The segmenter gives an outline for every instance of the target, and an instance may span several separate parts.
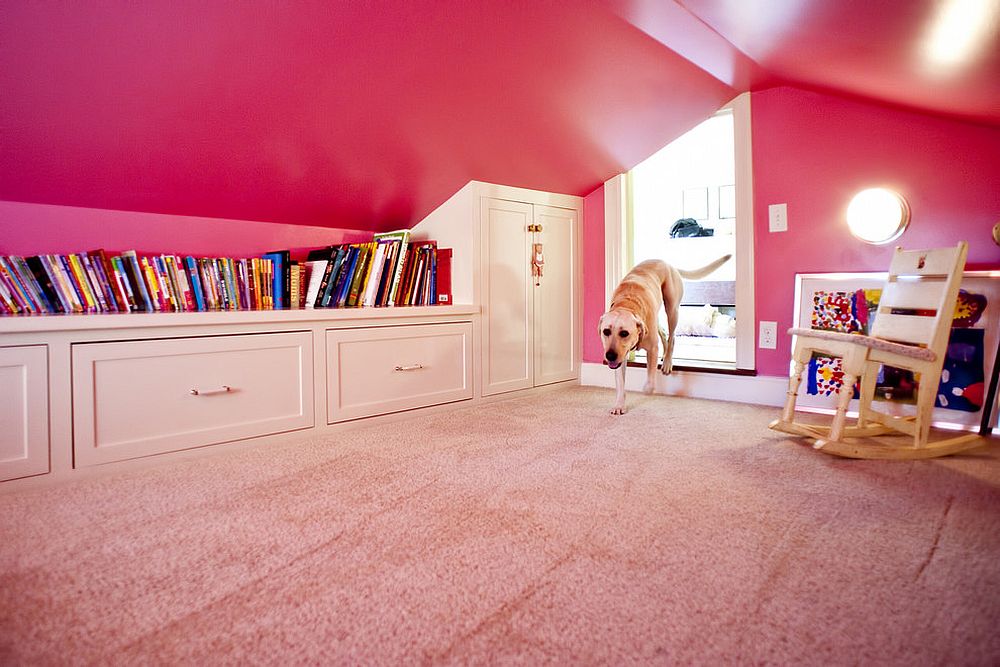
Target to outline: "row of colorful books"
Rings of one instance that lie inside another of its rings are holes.
[[[228,310],[267,310],[289,308],[427,305],[450,302],[450,249],[438,249],[433,241],[409,242],[409,230],[374,235],[371,243],[342,244],[311,251],[306,263],[291,261],[289,251],[278,251],[251,258],[200,258],[171,255],[138,255],[133,249],[114,256],[102,249],[66,255],[0,256],[0,314],[170,312]]]
[[[292,276],[298,272],[289,260],[287,250],[250,258],[198,258],[173,255],[138,255],[133,249],[114,256],[99,250],[64,255],[0,256],[0,311],[7,314],[164,312],[252,309],[262,310],[289,307],[295,297],[291,292]]]
[[[399,231],[374,234],[371,242],[334,245],[310,252],[306,262],[309,278],[305,298],[305,308],[341,308],[428,305],[450,303],[450,269],[451,249],[438,249],[435,241],[409,241],[410,230]]]

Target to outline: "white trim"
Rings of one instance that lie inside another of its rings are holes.
[[[605,224],[605,271],[606,283],[604,304],[608,304],[617,285],[625,273],[625,207],[627,202],[626,189],[626,174],[620,174],[605,182],[604,188],[605,198],[604,204]]]
[[[657,373],[657,385],[654,393],[658,394],[737,402],[777,407],[784,405],[788,388],[788,379],[783,377],[736,375],[682,371],[675,371],[668,376]],[[603,364],[585,363],[581,366],[581,385],[614,388],[614,373]],[[640,393],[646,380],[646,369],[641,367],[628,367],[626,374],[626,390]]]
[[[736,368],[751,370],[755,368],[756,320],[755,303],[753,180],[750,93],[743,93],[727,105],[733,112],[736,203],[736,307],[737,311]]]
[[[486,197],[530,203],[578,210],[582,211],[583,198],[579,196],[530,189],[476,181],[471,181],[474,185],[475,193],[479,198]]]

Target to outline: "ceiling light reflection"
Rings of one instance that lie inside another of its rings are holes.
[[[928,64],[947,69],[957,67],[975,58],[983,47],[995,41],[990,37],[996,37],[1000,23],[1000,3],[996,0],[948,0],[940,5],[940,9],[933,22],[925,47],[925,54]]]

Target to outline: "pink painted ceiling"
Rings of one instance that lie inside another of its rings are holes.
[[[934,0],[876,4],[860,0],[767,1],[671,0],[452,0],[269,2],[245,0],[179,0],[60,2],[9,0],[0,4],[0,200],[367,229],[413,224],[471,179],[582,195],[651,154],[742,91],[792,81],[983,122],[998,123],[997,50],[943,83],[917,72],[913,53]],[[886,39],[873,42],[872,19],[887,27]],[[892,13],[868,5],[905,6]]]

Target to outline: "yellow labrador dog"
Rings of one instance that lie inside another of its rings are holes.
[[[675,330],[678,318],[678,309],[683,293],[683,279],[698,280],[710,274],[730,259],[732,255],[726,255],[701,268],[688,271],[677,269],[660,260],[647,260],[634,267],[622,280],[613,293],[609,310],[600,317],[599,326],[606,360],[610,368],[616,372],[616,401],[611,413],[617,415],[625,414],[625,375],[627,355],[634,349],[641,348],[646,351],[647,365],[647,381],[642,391],[651,394],[655,387],[656,360],[658,356],[658,341],[663,343],[662,374],[671,373]],[[666,313],[669,330],[669,337],[658,324],[658,314],[661,304]]]

